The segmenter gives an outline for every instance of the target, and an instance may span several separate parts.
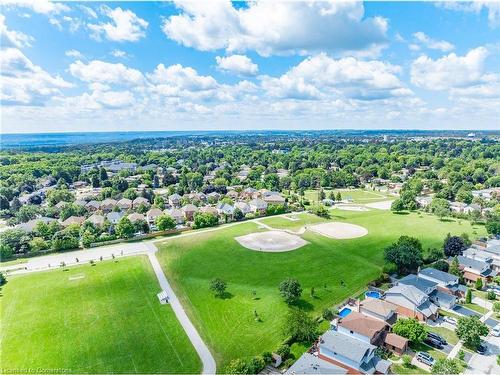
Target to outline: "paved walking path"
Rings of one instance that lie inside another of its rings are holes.
[[[147,243],[148,250],[147,254],[162,290],[166,291],[169,298],[169,302],[178,320],[185,331],[198,354],[203,364],[202,374],[216,374],[216,362],[207,346],[204,342],[196,329],[188,317],[179,300],[170,285],[166,277],[156,256],[157,247],[152,243]]]

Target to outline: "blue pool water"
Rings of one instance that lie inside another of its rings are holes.
[[[380,293],[376,291],[369,291],[365,293],[365,296],[368,297],[378,299],[382,298],[381,297],[381,293]]]
[[[350,308],[346,307],[344,307],[344,309],[343,307],[341,311],[340,309],[339,316],[343,318],[344,317],[345,317],[351,313],[353,311]]]

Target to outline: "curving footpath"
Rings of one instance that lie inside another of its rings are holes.
[[[216,374],[216,362],[207,346],[204,342],[196,329],[188,317],[178,298],[171,287],[156,256],[157,247],[152,243],[147,243],[148,250],[147,255],[158,280],[162,290],[166,291],[169,298],[169,302],[178,320],[182,326],[196,351],[201,359],[203,366],[202,374]]]

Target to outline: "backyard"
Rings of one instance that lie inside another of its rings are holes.
[[[245,249],[236,242],[235,237],[263,230],[257,223],[246,223],[213,232],[199,234],[194,237],[172,239],[161,244],[158,257],[185,308],[214,354],[220,370],[231,360],[237,358],[246,358],[276,349],[284,338],[282,328],[288,307],[279,295],[278,284],[287,277],[297,278],[303,289],[302,296],[297,305],[315,316],[319,316],[323,310],[363,291],[367,283],[379,276],[383,262],[383,249],[402,235],[414,236],[422,241],[424,249],[431,247],[440,247],[447,233],[458,234],[466,232],[472,237],[484,235],[484,228],[480,226],[474,228],[466,221],[440,221],[435,216],[415,214],[397,215],[387,211],[371,210],[367,212],[346,212],[332,217],[332,220],[343,221],[362,226],[368,230],[368,235],[356,239],[336,240],[307,231],[301,236],[310,243],[294,251],[282,253],[266,253]],[[296,230],[305,225],[325,220],[305,213],[299,215],[300,222],[279,218],[261,220],[270,226]],[[229,284],[224,298],[216,298],[209,290],[209,281],[219,276]],[[312,287],[315,294],[311,298]]]
[[[98,262],[95,266],[86,265],[31,274],[9,277],[8,283],[2,287],[1,308],[1,354],[3,371],[22,368],[25,373],[33,369],[61,369],[68,373],[198,373],[201,369],[201,362],[169,305],[160,305],[156,296],[160,287],[146,257],[140,256],[111,261]]]

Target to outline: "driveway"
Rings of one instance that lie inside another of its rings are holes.
[[[482,315],[482,314],[462,306],[458,305],[456,305],[453,309],[453,311],[461,315],[468,316],[476,316],[480,318]]]
[[[469,366],[465,373],[466,374],[474,375],[479,374],[500,374],[500,367],[497,363],[497,355],[500,354],[500,337],[489,336],[485,339],[488,349],[486,355],[482,355],[475,353],[472,357],[468,364]]]

